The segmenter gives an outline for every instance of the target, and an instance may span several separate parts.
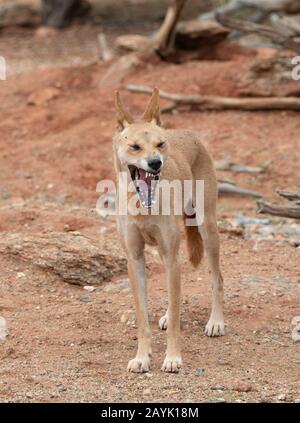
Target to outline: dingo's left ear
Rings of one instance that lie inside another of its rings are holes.
[[[153,91],[152,95],[145,112],[144,113],[142,117],[142,119],[146,122],[154,122],[158,125],[160,126],[161,124],[160,116],[159,99],[159,92],[158,88],[155,87]]]
[[[116,116],[118,124],[118,128],[120,131],[122,130],[129,125],[133,123],[133,118],[124,108],[122,104],[120,96],[119,91],[115,91],[115,102]]]

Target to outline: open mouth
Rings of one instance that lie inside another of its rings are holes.
[[[147,172],[143,169],[137,167],[133,165],[128,166],[132,180],[134,184],[140,200],[143,207],[147,208],[151,208],[155,203],[155,197],[156,187],[159,181],[160,176],[160,172]]]

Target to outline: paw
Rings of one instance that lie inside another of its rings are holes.
[[[174,356],[176,357],[170,356],[166,356],[166,357],[164,360],[161,370],[165,372],[174,373],[178,373],[180,369],[182,366],[182,360],[180,356]]]
[[[225,335],[225,328],[224,321],[221,319],[216,319],[210,318],[205,328],[205,334],[210,337],[221,336]]]
[[[168,329],[167,328],[168,321],[167,314],[166,314],[159,319],[159,324],[158,322],[159,329],[164,330]]]
[[[137,357],[129,361],[127,368],[127,369],[129,372],[140,373],[148,372],[150,369],[150,358],[148,355],[144,357]]]

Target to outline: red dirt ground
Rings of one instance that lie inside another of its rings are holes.
[[[160,373],[165,346],[165,333],[158,332],[157,321],[166,308],[166,291],[161,264],[155,250],[148,248],[150,309],[153,332],[153,368],[150,374],[136,375],[126,373],[127,361],[134,356],[136,345],[136,327],[121,322],[121,314],[133,308],[129,289],[105,290],[105,284],[89,294],[91,302],[79,302],[80,295],[87,293],[80,287],[69,285],[35,267],[0,256],[0,313],[7,321],[9,336],[0,345],[0,400],[17,402],[126,401],[163,401],[294,402],[300,400],[300,364],[299,345],[291,340],[291,318],[300,315],[299,300],[300,271],[297,265],[300,250],[282,242],[262,242],[257,247],[252,240],[222,232],[222,265],[225,282],[225,308],[227,335],[219,339],[210,339],[204,336],[203,329],[209,316],[210,284],[206,260],[197,272],[192,270],[187,260],[184,244],[182,248],[183,281],[182,336],[184,369],[177,375]],[[65,224],[72,221],[72,229],[92,237],[102,236],[115,239],[114,252],[123,255],[118,244],[114,220],[100,218],[93,213],[97,199],[96,185],[99,180],[113,177],[111,138],[115,127],[112,88],[100,87],[99,82],[108,65],[98,63],[67,68],[48,68],[13,76],[1,83],[0,124],[0,231],[36,234],[64,231]],[[178,114],[162,116],[165,126],[176,128],[193,128],[203,133],[203,140],[215,160],[226,159],[250,165],[259,165],[271,160],[267,172],[261,175],[218,173],[244,186],[261,192],[271,200],[278,188],[299,188],[299,143],[300,121],[298,112],[206,112],[182,110]],[[196,93],[233,96],[239,94],[244,75],[257,58],[272,55],[270,51],[262,50],[253,53],[232,55],[231,60],[194,62],[178,65],[149,63],[126,78],[126,82],[154,85],[171,92]],[[252,199],[221,198],[217,207],[220,222],[240,214],[256,216],[256,204]],[[147,96],[130,94],[123,91],[124,102],[136,113],[142,112]],[[28,105],[29,96],[43,95],[50,87],[55,96],[43,105]],[[251,277],[264,277],[263,282],[251,282]],[[203,375],[196,375],[199,368],[205,369]],[[275,95],[281,87],[274,86],[272,90]],[[106,234],[99,235],[101,228],[106,228]]]

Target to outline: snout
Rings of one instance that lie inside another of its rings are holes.
[[[160,170],[162,166],[162,160],[159,158],[156,158],[148,160],[148,165],[150,169],[156,172],[160,171]]]

